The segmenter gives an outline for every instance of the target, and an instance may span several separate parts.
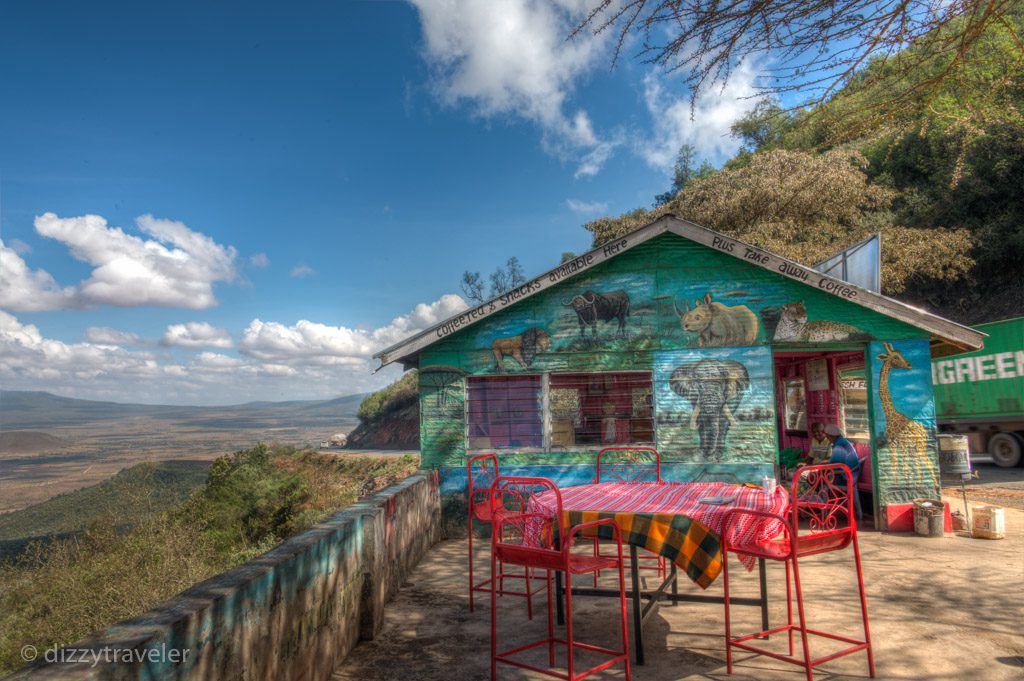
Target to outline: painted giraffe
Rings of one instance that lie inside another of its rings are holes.
[[[894,470],[909,478],[915,464],[925,466],[932,479],[933,484],[938,487],[938,480],[934,466],[927,450],[927,434],[924,426],[898,411],[893,402],[889,387],[890,369],[909,370],[912,366],[899,351],[895,350],[891,343],[883,343],[884,352],[876,357],[882,363],[879,381],[879,394],[886,420],[886,436]]]

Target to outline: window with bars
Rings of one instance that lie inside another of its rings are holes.
[[[467,412],[468,446],[470,450],[530,447],[543,447],[542,376],[497,376],[493,377],[471,377],[467,379]]]
[[[870,427],[868,407],[868,395],[864,367],[855,367],[843,368],[839,369],[839,397],[841,418],[844,432],[851,441],[866,444],[870,442]]]
[[[551,447],[587,445],[646,444],[654,441],[651,374],[644,372],[622,372],[618,373],[587,373],[551,374],[549,381],[549,408],[551,420]]]
[[[633,444],[652,444],[654,440],[652,379],[649,372],[551,374],[547,378],[547,411],[545,415],[545,382],[543,376],[496,376],[467,378],[467,446],[469,450],[548,447],[554,449],[577,446],[599,446]]]

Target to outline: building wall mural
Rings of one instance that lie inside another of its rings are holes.
[[[916,498],[934,498],[938,491],[938,454],[929,344],[926,340],[871,343],[869,348],[872,376],[874,443],[877,454],[880,501],[883,505],[908,502]]]
[[[657,354],[654,374],[657,444],[660,451],[672,452],[673,460],[691,463],[773,463],[775,457],[774,395],[771,350],[765,347],[701,349],[663,352]]]
[[[772,273],[751,266],[726,255],[674,235],[663,235],[595,268],[521,302],[428,348],[425,352],[475,375],[498,373],[652,368],[653,352],[683,348],[737,347],[786,344],[790,346],[861,343],[874,339],[923,338],[923,333],[911,326]],[[505,295],[519,298],[532,290],[530,283]]]
[[[458,367],[440,364],[421,366],[419,374],[421,452],[437,457],[442,456],[445,463],[465,460],[465,410],[464,372]]]
[[[423,465],[448,469],[448,479],[457,480],[466,458],[463,376],[619,371],[652,371],[655,409],[655,438],[669,474],[683,480],[708,467],[733,466],[751,473],[774,462],[775,447],[772,347],[859,348],[872,341],[911,341],[908,347],[927,349],[927,333],[901,322],[673,234],[665,234],[579,275],[570,263],[547,276],[564,282],[538,293],[482,321],[447,336],[421,351],[422,457]],[[584,482],[593,474],[594,451],[552,447],[550,451],[498,451],[501,462],[520,471],[557,469],[559,479]],[[891,366],[895,405],[917,422],[919,406],[904,406],[900,371]],[[536,279],[505,295],[511,302],[537,289]],[[911,376],[929,368],[913,351]],[[446,378],[431,377],[431,367]],[[880,405],[876,415],[885,418]]]

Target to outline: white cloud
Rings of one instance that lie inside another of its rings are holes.
[[[121,331],[107,327],[96,327],[90,326],[84,330],[83,336],[87,342],[104,345],[140,345],[142,341],[139,336],[133,333]]]
[[[168,326],[161,340],[162,345],[173,347],[195,348],[204,347],[230,348],[233,344],[230,334],[227,330],[215,327],[205,322],[189,322],[182,324],[173,324]]]
[[[574,175],[575,180],[584,177],[591,177],[597,174],[603,167],[605,163],[611,156],[615,149],[621,142],[617,139],[614,141],[599,143],[581,159]]]
[[[234,404],[260,399],[324,399],[377,389],[398,377],[400,371],[394,366],[373,374],[377,362],[371,359],[373,353],[466,308],[465,302],[457,295],[446,295],[430,304],[421,304],[377,329],[348,329],[302,320],[290,326],[255,319],[243,333],[238,355],[231,352],[193,351],[192,345],[177,351],[187,356],[179,361],[170,354],[128,350],[115,341],[133,342],[135,335],[101,327],[90,327],[85,333],[91,342],[69,343],[45,337],[35,325],[21,323],[13,315],[0,311],[0,383],[5,389],[46,390],[76,397],[130,402],[208,404]],[[184,334],[174,335],[178,339],[200,335],[186,325]]]
[[[202,352],[194,357],[191,364],[192,368],[201,368],[216,371],[234,370],[245,366],[245,362],[237,357],[231,357],[223,354],[210,352]]]
[[[16,238],[9,241],[9,248],[19,255],[23,255],[31,253],[33,249],[30,245]]]
[[[153,305],[203,309],[218,304],[212,290],[214,282],[235,280],[235,248],[219,245],[209,237],[189,229],[182,223],[143,215],[136,219],[138,230],[152,238],[146,239],[125,233],[122,229],[108,226],[104,217],[93,215],[63,219],[51,212],[35,219],[35,228],[39,234],[67,245],[74,257],[93,266],[91,276],[73,289],[60,289],[49,274],[41,271],[34,273],[34,288],[46,294],[44,303],[34,303],[30,297],[32,291],[23,287],[11,296],[15,300],[5,306],[15,310],[52,309],[100,304],[123,306]]]
[[[571,198],[566,200],[566,204],[569,209],[576,213],[584,215],[599,214],[606,213],[608,209],[608,203],[599,201],[587,202]]]
[[[242,335],[238,348],[245,354],[263,360],[286,364],[293,362],[322,365],[353,364],[365,364],[376,352],[467,308],[465,301],[458,295],[448,294],[433,303],[417,305],[409,315],[397,317],[384,327],[368,330],[326,325],[302,319],[291,326],[254,319]]]
[[[733,72],[725,85],[708,89],[697,98],[691,114],[691,104],[688,93],[675,94],[663,84],[663,78],[651,72],[644,77],[644,96],[647,109],[652,118],[654,127],[652,137],[637,144],[637,152],[651,166],[661,170],[670,171],[674,164],[680,147],[685,143],[692,145],[701,157],[717,165],[736,153],[741,145],[740,141],[730,136],[730,125],[755,106],[757,91],[755,87],[756,72],[752,65],[746,63]]]
[[[249,262],[252,267],[259,268],[265,268],[269,266],[270,262],[269,258],[266,253],[260,252],[249,257]]]
[[[132,352],[106,344],[80,343],[70,344],[43,337],[36,326],[19,322],[13,315],[0,311],[0,377],[5,386],[18,387],[19,383],[44,387],[46,382],[70,383],[96,381],[98,385],[109,379],[115,379],[120,382],[129,382],[161,379],[168,368],[159,364],[150,352]]]
[[[0,307],[18,311],[37,311],[76,307],[76,292],[73,287],[61,287],[50,274],[42,270],[31,270],[14,248],[5,245],[0,240]]]
[[[306,278],[317,274],[316,270],[309,266],[304,264],[300,264],[291,269],[290,276],[294,278]]]
[[[299,373],[295,368],[285,365],[269,363],[268,364],[264,364],[259,367],[259,373],[269,376],[295,376]]]
[[[594,175],[613,152],[615,142],[601,138],[595,133],[588,113],[580,108],[570,113],[569,97],[580,79],[596,65],[608,63],[607,34],[596,38],[588,34],[574,40],[567,40],[568,33],[586,16],[587,3],[580,0],[507,0],[497,3],[474,0],[411,0],[419,11],[425,43],[425,55],[434,70],[439,93],[446,103],[470,102],[478,114],[487,117],[510,114],[532,121],[542,129],[544,149],[556,156],[578,162],[577,177]]]
[[[420,303],[408,315],[397,317],[387,326],[375,332],[387,337],[397,333],[397,337],[386,339],[386,344],[392,344],[414,333],[434,325],[468,308],[468,304],[459,296],[455,294],[445,294],[438,300],[428,304]]]
[[[45,390],[88,399],[103,399],[121,402],[230,404],[246,401],[238,396],[278,388],[261,382],[263,376],[272,376],[274,368],[267,369],[243,360],[213,353],[199,353],[186,366],[149,352],[130,351],[109,343],[118,332],[93,326],[88,334],[98,338],[103,342],[68,343],[45,337],[36,326],[22,323],[10,314],[0,311],[0,383],[6,389]],[[327,397],[344,392],[336,387]],[[301,391],[301,384],[293,387]]]
[[[343,327],[334,327],[302,319],[291,327],[277,322],[266,322],[255,318],[242,334],[239,346],[243,353],[264,360],[291,360],[300,359],[325,364],[360,362],[372,352],[366,333]]]

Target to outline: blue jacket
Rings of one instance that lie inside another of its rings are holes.
[[[839,463],[846,464],[852,470],[857,466],[859,459],[858,455],[852,443],[844,437],[840,436],[833,442],[830,463]]]

